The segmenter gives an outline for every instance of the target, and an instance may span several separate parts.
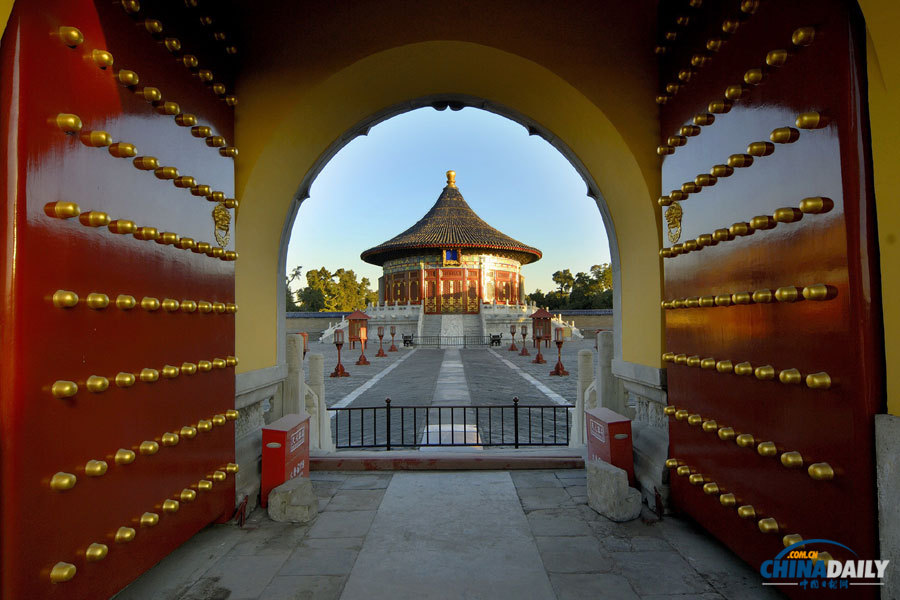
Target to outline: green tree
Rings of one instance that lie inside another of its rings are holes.
[[[572,288],[575,280],[569,269],[566,269],[561,271],[557,271],[552,274],[552,280],[559,286],[557,291],[568,294]]]
[[[544,294],[539,289],[528,295],[528,299],[551,310],[570,309],[587,309],[612,308],[612,271],[609,264],[592,265],[589,272],[578,272],[573,276],[569,269],[557,271],[552,275],[553,281],[558,285],[558,289]]]
[[[285,304],[287,312],[292,312],[301,311],[300,307],[296,304],[295,300],[297,293],[292,290],[291,285],[295,280],[299,279],[302,268],[301,266],[295,266],[286,277],[285,288]]]
[[[531,302],[539,306],[545,306],[545,296],[543,292],[539,288],[525,297]]]
[[[596,281],[600,282],[601,288],[604,291],[612,290],[613,285],[612,282],[612,271],[611,267],[607,262],[599,265],[593,265],[591,268],[591,274]]]
[[[308,287],[298,291],[298,298],[300,302],[301,310],[309,312],[317,312],[325,310],[326,302],[322,290]]]
[[[323,311],[339,311],[343,312],[364,309],[368,302],[376,302],[378,293],[371,290],[368,278],[363,277],[359,282],[354,271],[341,268],[333,273],[323,267],[307,271],[307,288],[301,291],[301,301],[306,301],[310,307],[324,305],[316,310]],[[306,310],[315,310],[311,308]]]

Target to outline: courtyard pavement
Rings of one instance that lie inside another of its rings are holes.
[[[393,447],[421,442],[436,443],[437,439],[433,434],[462,441],[513,445],[515,427],[510,409],[487,411],[480,407],[503,405],[512,407],[514,397],[519,399],[519,437],[522,444],[548,440],[565,445],[567,441],[566,411],[562,409],[524,409],[520,407],[574,405],[577,381],[577,354],[583,348],[595,353],[592,340],[573,340],[563,345],[562,359],[570,376],[550,376],[558,352],[555,347],[543,349],[547,363],[534,365],[535,348],[529,343],[530,357],[508,350],[508,343],[498,348],[403,348],[382,358],[375,358],[376,350],[370,347],[365,351],[371,365],[354,365],[360,349],[342,350],[342,361],[351,375],[344,378],[325,378],[325,397],[328,408],[385,408],[385,398],[391,398],[391,443]],[[386,412],[351,410],[333,413],[332,428],[338,447],[385,446]],[[326,373],[330,373],[338,360],[334,345],[314,343],[309,351],[323,354]],[[473,408],[454,409],[450,406],[465,406]],[[420,407],[402,411],[399,407]],[[303,364],[308,371],[308,360]]]
[[[580,470],[362,473],[315,472],[311,475],[321,511],[315,522],[305,525],[271,522],[262,508],[255,511],[242,529],[233,524],[209,526],[116,596],[117,600],[247,600],[466,599],[612,599],[617,600],[780,599],[777,591],[762,587],[760,575],[692,523],[677,517],[639,519],[628,523],[613,523],[586,506],[585,471]]]
[[[562,350],[562,362],[571,375],[562,377],[548,375],[556,363],[557,351],[555,347],[541,349],[547,364],[532,364],[536,351],[530,340],[528,346],[530,356],[526,357],[507,350],[509,343],[508,338],[500,348],[458,348],[465,370],[465,378],[473,405],[510,404],[514,396],[524,403],[539,404],[565,403],[574,404],[577,381],[577,355],[580,350],[588,349],[596,356],[593,339],[575,340],[564,343]],[[386,352],[387,357],[375,358],[378,346],[369,345],[365,355],[371,364],[367,366],[355,366],[360,353],[359,348],[350,350],[346,344],[342,350],[342,362],[351,375],[345,378],[328,378],[337,363],[337,352],[334,345],[311,342],[308,352],[322,354],[324,359],[326,403],[329,407],[334,406],[374,378],[378,378],[375,383],[354,397],[348,406],[383,406],[385,398],[390,397],[394,405],[425,406],[431,403],[440,369],[445,353],[457,349],[400,348],[398,352]],[[551,397],[534,385],[535,381],[550,391]],[[308,360],[303,363],[308,381]],[[521,339],[516,346],[521,349]],[[531,381],[522,375],[530,375]]]

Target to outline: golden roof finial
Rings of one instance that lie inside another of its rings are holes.
[[[448,187],[455,188],[457,187],[455,182],[456,172],[452,170],[446,172],[447,178],[447,183]]]

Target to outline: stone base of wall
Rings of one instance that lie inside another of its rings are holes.
[[[651,510],[658,512],[665,510],[669,496],[668,471],[664,465],[668,455],[668,421],[663,411],[667,401],[665,371],[614,359],[612,363],[612,374],[623,383],[628,405],[634,412],[632,424],[635,474],[643,499]]]

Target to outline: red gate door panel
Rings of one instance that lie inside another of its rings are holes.
[[[229,55],[213,33],[229,31],[219,14],[173,2],[164,10],[154,3],[59,0],[16,3],[2,42],[0,77],[4,157],[1,169],[7,203],[0,219],[4,246],[0,434],[0,515],[3,519],[0,594],[5,598],[104,598],[110,596],[209,522],[230,516],[234,501],[234,304],[233,117]]]
[[[782,549],[784,535],[836,540],[871,560],[877,553],[872,420],[881,403],[882,370],[878,274],[864,84],[865,29],[852,3],[828,0],[758,2],[734,0],[691,8],[688,2],[666,3],[660,16],[661,79],[660,83],[663,229],[666,334],[670,416],[671,487],[674,502],[756,567]],[[826,549],[839,559],[851,558],[834,547]]]

